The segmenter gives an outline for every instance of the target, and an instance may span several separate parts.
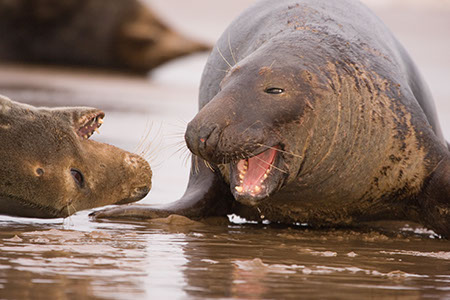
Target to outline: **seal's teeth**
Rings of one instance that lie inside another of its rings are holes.
[[[99,128],[95,128],[95,132],[98,134],[100,134],[100,133],[98,129]]]
[[[102,118],[99,118],[97,121],[98,124],[103,124],[104,122]]]
[[[238,193],[239,191],[239,193],[243,191],[243,187],[241,186],[236,186],[235,189]]]
[[[242,181],[244,179],[244,175],[245,174],[241,173],[240,172],[239,177]]]
[[[88,136],[86,135],[82,136],[86,139],[88,139]]]
[[[267,173],[263,175],[263,180],[267,178],[268,178],[268,173],[266,172]]]
[[[257,193],[259,193],[261,191],[261,187],[257,186],[254,187],[254,192]]]

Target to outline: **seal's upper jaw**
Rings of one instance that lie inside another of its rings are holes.
[[[103,124],[103,119],[105,115],[102,111],[97,111],[89,114],[84,115],[80,117],[80,119],[75,122],[75,128],[74,128],[78,136],[85,139],[89,139],[89,137],[93,135],[94,132],[98,132],[98,128]]]
[[[287,172],[283,171],[281,167],[283,160],[280,150],[280,146],[274,146],[254,156],[240,160],[236,163],[231,163],[230,186],[235,199],[247,205],[256,205],[258,201],[269,196],[280,188],[284,183]]]

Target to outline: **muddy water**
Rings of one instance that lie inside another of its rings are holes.
[[[0,216],[0,299],[161,299],[237,298],[254,299],[312,298],[331,299],[450,299],[450,244],[423,228],[402,224],[376,224],[377,230],[367,228],[329,231],[313,231],[303,227],[281,227],[275,224],[248,224],[233,216],[232,224],[219,219],[205,225],[175,217],[150,222],[124,221],[89,221],[88,212],[80,212],[65,220],[38,220]],[[100,134],[92,138],[132,151],[138,149],[149,157],[155,174],[151,193],[142,202],[146,204],[171,202],[181,196],[186,186],[189,169],[187,152],[182,145],[182,136],[186,123],[195,115],[198,81],[207,56],[197,55],[168,64],[147,77],[136,77],[108,72],[38,66],[0,65],[0,92],[16,100],[37,105],[91,105],[105,110],[106,118]],[[404,6],[397,4],[388,5],[385,1],[369,1],[407,47],[422,70],[434,94],[446,136],[450,140],[450,88],[448,84],[450,65],[448,31],[450,27],[450,7],[433,0],[433,5],[424,7],[416,1]],[[195,22],[182,23],[196,11],[195,5],[174,11],[169,9],[180,2],[157,0],[156,7],[168,16],[174,16],[172,23],[192,32],[199,33],[198,37],[212,42],[246,1],[228,1],[231,5],[218,10],[230,15],[196,17]],[[420,28],[410,31],[418,19],[422,20]],[[207,1],[195,0],[200,5],[209,5]],[[204,25],[215,23],[202,32]]]
[[[288,228],[262,224],[206,225],[179,218],[149,222],[110,222],[86,223],[87,214],[83,213],[64,223],[26,222],[1,221],[0,244],[1,255],[0,266],[0,298],[11,299],[58,299],[73,298],[126,299],[167,299],[226,298],[275,299],[290,298],[394,299],[450,298],[450,246],[448,242],[429,238],[427,233],[415,234],[407,230],[398,235],[359,231],[310,231],[303,228]]]

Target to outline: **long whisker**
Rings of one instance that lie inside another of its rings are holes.
[[[133,152],[134,153],[138,153],[148,137],[149,133],[150,134],[153,124],[148,118],[147,120],[144,132],[139,141]]]
[[[228,73],[229,71],[230,70],[225,70],[213,67],[216,71],[225,72],[223,73]]]
[[[66,207],[65,207],[67,211],[68,215],[68,217],[64,218],[63,225],[64,226],[66,225],[64,224],[67,219],[68,223],[69,228],[70,227],[74,226],[74,224],[72,218],[71,219],[72,214],[76,213],[76,208],[71,204],[72,200],[70,200],[69,202],[68,200]],[[73,213],[71,213],[71,208],[73,209]]]
[[[184,151],[182,155],[184,156],[182,162],[183,160],[183,165],[186,166],[187,166],[189,162],[189,158],[190,158],[192,154],[187,148],[183,148],[185,149],[182,151]]]
[[[255,158],[264,163],[279,171],[283,173],[287,174],[289,173],[285,170],[283,170],[277,167],[273,164],[266,161],[257,156],[253,156],[253,158]],[[251,154],[250,152],[245,150],[241,148],[242,151],[248,155],[246,156],[250,156]]]
[[[273,168],[283,173],[288,174],[288,172],[277,167],[271,163],[269,163],[266,161],[257,156],[255,156],[253,157],[264,163],[269,165]]]
[[[237,63],[237,62],[232,49],[231,45],[230,36],[230,32],[228,32],[228,44],[231,56],[232,56],[235,66]]]
[[[297,154],[287,151],[273,147],[258,143],[257,145],[256,143],[256,145],[270,149],[283,153],[285,153],[292,156],[297,157],[301,159],[303,158],[303,157]]]
[[[144,142],[142,146],[141,145],[140,153],[137,153],[149,161],[154,161],[154,158],[158,156],[155,154],[161,151],[162,140],[161,135],[162,137],[162,123],[161,123],[158,130],[155,135],[155,138],[151,139],[146,143]],[[148,139],[150,132],[146,135],[146,139]]]
[[[215,172],[214,168],[212,166],[208,161],[204,160],[203,161],[206,167],[212,171],[213,172]]]
[[[221,51],[219,47],[217,46],[218,53],[219,53],[222,58],[229,67],[231,69],[233,66],[226,60]]]
[[[199,173],[199,169],[198,156],[194,155],[192,160],[193,164],[192,170],[193,174],[197,174]]]

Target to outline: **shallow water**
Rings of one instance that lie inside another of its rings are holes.
[[[311,298],[332,299],[450,299],[450,243],[422,228],[408,227],[403,224],[382,224],[383,228],[373,231],[366,228],[350,230],[314,231],[301,227],[282,227],[275,224],[242,224],[235,217],[234,224],[217,221],[204,225],[177,217],[152,222],[122,221],[91,221],[86,210],[64,220],[39,220],[0,216],[0,299],[84,299],[160,299],[236,298],[255,299]],[[133,151],[147,132],[151,132],[145,144],[152,143],[145,152],[150,159],[154,173],[153,189],[142,203],[166,203],[180,197],[184,191],[189,170],[186,151],[180,144],[186,123],[195,115],[198,82],[207,55],[197,55],[165,65],[146,78],[89,70],[9,65],[0,65],[0,92],[16,100],[37,105],[88,105],[102,108],[106,113],[105,123],[94,139]],[[450,27],[450,5],[424,7],[408,2],[407,8],[376,1],[375,9],[405,44],[422,70],[434,94],[446,137],[450,140],[450,87],[448,83],[450,64],[448,56],[450,40],[441,37]],[[235,14],[242,9],[243,1],[232,0],[226,16],[209,15],[188,24],[194,33],[215,21],[200,38],[213,41]],[[166,14],[174,16],[173,23],[183,24],[183,13],[190,14],[185,8]],[[155,0],[160,11],[180,1]],[[417,18],[422,20],[421,27],[413,32],[408,28],[416,23]],[[195,0],[205,5],[210,2]]]
[[[206,225],[188,221],[182,218],[173,218],[168,222],[91,222],[86,224],[86,213],[81,213],[64,224],[39,222],[18,223],[13,220],[1,220],[0,245],[0,298],[15,299],[57,298],[142,299],[175,299],[220,298],[273,299],[289,298],[394,299],[450,298],[450,247],[449,242],[427,238],[427,234],[417,235],[408,232],[395,236],[375,232],[349,231],[313,231],[302,228],[258,224]]]

